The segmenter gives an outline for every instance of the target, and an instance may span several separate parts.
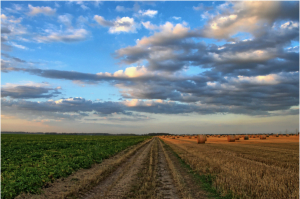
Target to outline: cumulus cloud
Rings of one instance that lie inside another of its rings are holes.
[[[223,13],[215,15],[202,30],[203,36],[221,39],[227,39],[239,32],[248,32],[256,36],[264,26],[272,26],[275,20],[291,19],[298,20],[299,16],[299,2],[268,2],[256,1],[252,2],[248,1],[243,1],[241,2],[232,2],[232,8],[227,8]],[[290,11],[290,13],[287,12]]]
[[[119,18],[119,16],[116,20],[112,21],[105,20],[102,16],[95,15],[94,18],[95,21],[102,26],[107,27],[109,27],[109,32],[112,33],[129,32],[135,32],[136,30],[136,25],[133,18],[127,17],[125,17]]]
[[[28,4],[28,7],[30,11],[29,11],[28,15],[33,16],[40,14],[49,15],[47,16],[51,15],[54,15],[56,13],[56,9],[52,9],[51,7],[45,6],[37,6],[35,7],[30,4]]]
[[[64,114],[74,110],[68,104],[80,104],[80,106],[71,105],[79,109],[77,113],[87,111],[102,117],[106,114],[118,113],[128,116],[133,112],[146,113],[169,114],[193,113],[204,114],[229,113],[262,116],[285,115],[298,113],[290,107],[299,106],[299,47],[292,42],[299,41],[299,13],[298,2],[228,2],[218,7],[218,14],[210,17],[206,25],[197,29],[192,29],[185,23],[175,24],[168,22],[159,26],[148,21],[141,23],[145,28],[151,30],[152,35],[138,39],[135,45],[119,49],[115,52],[115,56],[122,63],[131,65],[124,69],[110,73],[104,71],[94,74],[73,71],[51,70],[15,67],[7,60],[3,60],[2,72],[19,71],[47,78],[67,80],[88,83],[96,83],[107,82],[119,88],[122,96],[126,101],[103,104],[79,98],[64,99],[60,102],[44,102],[36,106],[47,107],[55,112],[57,109],[65,110]],[[109,33],[130,32],[135,32],[135,23],[133,19],[125,17],[110,21],[105,19],[101,16],[95,15],[94,19],[102,26],[109,28]],[[26,104],[30,102],[5,101],[5,107],[14,107],[23,108],[22,103]],[[217,40],[224,39],[221,45],[210,42],[205,43],[202,39],[208,37]],[[195,70],[194,75],[190,75],[190,69]],[[119,7],[119,12],[124,8]]]
[[[149,10],[139,10],[138,14],[141,16],[145,16],[153,18],[156,14],[157,16],[158,11],[154,10],[147,9]]]
[[[189,31],[190,29],[182,24],[178,23],[180,24],[173,25],[172,23],[168,22],[164,23],[166,24],[160,26],[159,29],[162,31],[160,32],[156,32],[153,36],[147,37],[143,37],[137,44],[137,45],[142,46],[146,46],[158,44],[163,44],[163,43],[167,44],[172,42],[176,42],[176,40],[178,40],[189,37]],[[149,26],[151,25],[150,23]]]

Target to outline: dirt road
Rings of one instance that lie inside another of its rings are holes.
[[[182,168],[178,160],[171,151],[167,150],[163,143],[158,138],[154,138],[153,140],[143,146],[130,158],[109,176],[88,192],[82,195],[81,198],[85,199],[106,198],[112,199],[113,198],[167,198],[173,199],[186,198],[205,198],[204,193],[200,196],[189,187],[194,186],[193,178]]]
[[[158,138],[154,137],[153,139],[133,147],[117,155],[90,169],[80,171],[69,177],[56,182],[43,190],[43,194],[39,195],[24,195],[18,198],[75,198],[90,199],[105,198],[109,199],[130,198],[163,198],[167,199],[192,198],[207,198],[207,194],[199,187],[191,175],[181,164],[179,160],[169,148]]]

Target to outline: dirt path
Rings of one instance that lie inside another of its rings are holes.
[[[195,198],[207,198],[207,194],[201,190],[201,188],[195,182],[193,178],[180,163],[178,159],[158,138],[154,138],[150,143],[139,149],[136,154],[129,159],[107,178],[101,182],[90,191],[84,194],[81,198],[86,199],[107,198],[111,199],[128,198],[150,198],[177,199],[184,198],[188,199]]]
[[[144,146],[133,156],[129,159],[114,172],[107,178],[103,181],[101,182],[90,191],[88,193],[84,194],[82,198],[84,199],[105,198],[120,198],[125,195],[128,191],[134,179],[135,178],[139,168],[144,160],[146,156],[149,152],[152,145],[153,145],[153,141],[150,142],[150,143]]]
[[[53,184],[48,188],[44,189],[43,195],[24,195],[18,198],[63,198],[104,199],[141,198],[160,199],[178,199],[207,198],[207,194],[203,192],[186,169],[181,164],[178,159],[170,149],[158,138],[156,137],[151,140],[130,148],[119,154],[90,169],[81,171],[65,179],[63,179]]]

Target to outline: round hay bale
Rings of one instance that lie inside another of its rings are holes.
[[[239,135],[235,135],[235,140],[239,140],[240,136]]]
[[[248,135],[245,135],[244,138],[244,140],[249,140],[249,139]]]
[[[207,136],[205,134],[205,141],[207,141]]]
[[[197,143],[200,144],[204,144],[207,139],[205,135],[198,135],[197,138]]]
[[[289,137],[289,134],[286,134],[286,137]]]
[[[234,135],[228,135],[227,138],[228,142],[235,142],[235,140],[236,140]]]
[[[191,139],[191,136],[187,137],[190,139]]]
[[[266,135],[260,135],[260,139],[266,139]]]
[[[172,139],[175,139],[175,137],[172,137]]]

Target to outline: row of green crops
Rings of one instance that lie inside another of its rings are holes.
[[[103,160],[123,150],[128,147],[136,144],[150,138],[149,136],[92,136],[70,135],[22,135],[1,134],[1,198],[13,198],[23,192],[35,193],[39,193],[42,187],[60,177],[65,177],[82,168],[90,168],[92,164],[99,163]]]

